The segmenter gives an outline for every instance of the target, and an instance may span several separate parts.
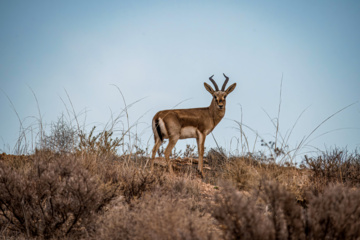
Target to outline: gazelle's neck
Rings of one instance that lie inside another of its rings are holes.
[[[219,123],[224,116],[225,114],[225,105],[222,110],[218,108],[216,103],[213,99],[209,107],[210,116],[213,118],[215,126]]]

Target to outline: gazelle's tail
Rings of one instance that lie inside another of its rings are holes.
[[[161,131],[161,129],[159,123],[159,119],[155,119],[155,127],[158,135],[162,143],[163,140],[163,137]],[[155,130],[154,133],[155,135]]]

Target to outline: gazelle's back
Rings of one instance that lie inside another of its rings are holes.
[[[194,138],[198,138],[198,131],[207,135],[211,131],[207,132],[205,131],[210,128],[212,130],[213,121],[209,113],[209,108],[197,108],[193,109],[184,109],[166,110],[158,112],[153,119],[154,126],[156,120],[160,126],[160,129],[162,133],[162,137],[166,139],[170,136],[178,135],[179,139]],[[155,131],[159,131],[153,127],[154,134],[156,134]]]

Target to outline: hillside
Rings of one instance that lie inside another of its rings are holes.
[[[160,157],[154,171],[150,172],[147,157],[140,153],[129,155],[120,155],[103,152],[78,151],[71,153],[62,153],[45,150],[37,150],[34,154],[19,156],[0,154],[0,231],[3,239],[131,239],[358,239],[360,235],[360,154],[337,150],[322,154],[315,158],[304,158],[301,168],[285,164],[280,165],[263,158],[247,156],[234,156],[226,157],[223,152],[212,149],[206,154],[207,164],[203,178],[196,172],[196,160],[190,157],[177,159],[175,175],[168,174]]]

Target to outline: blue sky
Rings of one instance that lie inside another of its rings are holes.
[[[32,92],[36,95],[44,125],[48,125],[66,111],[63,100],[69,108],[66,91],[76,111],[86,113],[85,127],[90,130],[93,125],[104,126],[113,114],[120,112],[124,107],[121,96],[113,84],[119,87],[128,103],[144,98],[129,109],[129,116],[132,123],[141,117],[137,130],[145,144],[152,146],[150,122],[156,111],[171,108],[178,104],[177,108],[203,107],[210,105],[211,97],[202,85],[204,81],[208,82],[208,77],[215,74],[214,78],[220,85],[224,79],[222,73],[226,73],[230,78],[230,83],[237,82],[237,88],[228,98],[226,117],[213,132],[219,144],[227,149],[235,150],[234,142],[240,135],[234,120],[241,121],[255,131],[244,130],[252,146],[262,149],[254,131],[269,142],[275,131],[265,111],[273,118],[277,117],[280,86],[282,77],[282,101],[280,117],[280,130],[284,136],[292,127],[301,112],[306,109],[291,135],[288,145],[295,146],[326,118],[343,107],[360,100],[360,27],[360,1],[352,1],[56,1],[0,1],[0,111],[1,119],[0,132],[0,150],[11,152],[19,133],[19,121],[8,100],[8,95],[24,124],[32,125],[39,116],[37,104]],[[360,145],[360,104],[356,103],[322,125],[309,139],[330,132],[310,142],[309,145],[323,150],[331,146],[346,147],[351,150]],[[207,148],[216,146],[210,134],[205,143]],[[195,144],[194,140],[184,140],[179,145],[180,150],[186,143]]]

